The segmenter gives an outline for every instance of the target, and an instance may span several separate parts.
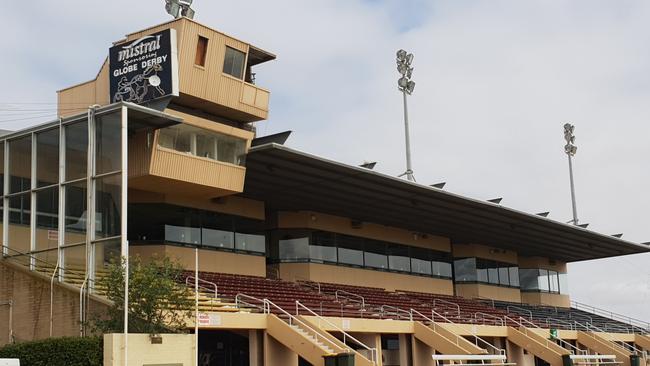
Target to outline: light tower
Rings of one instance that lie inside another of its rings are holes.
[[[165,8],[167,12],[175,18],[186,17],[190,19],[193,19],[195,11],[190,7],[193,1],[194,0],[165,0],[166,4]]]
[[[400,175],[400,177],[406,175],[409,181],[415,181],[411,163],[410,140],[408,117],[407,99],[407,95],[411,95],[415,87],[415,82],[411,80],[413,70],[412,63],[415,56],[411,53],[407,53],[405,50],[401,49],[397,53],[397,70],[401,76],[398,80],[398,88],[403,94],[404,121],[405,125],[405,136],[406,158],[406,163],[407,167],[406,172]]]
[[[575,137],[574,133],[575,127],[569,123],[564,124],[564,137],[567,143],[564,148],[566,153],[568,157],[569,166],[570,182],[572,205],[573,215],[573,220],[569,221],[578,226],[578,220],[576,203],[575,190],[572,162],[572,157],[576,155],[577,150],[577,146],[575,144]]]

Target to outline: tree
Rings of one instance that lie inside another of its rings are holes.
[[[137,256],[130,259],[129,268],[129,332],[155,334],[174,332],[183,332],[186,328],[186,320],[191,318],[192,311],[194,304],[191,291],[184,284],[182,276],[183,268],[177,263],[166,257],[162,258],[155,257],[150,261],[144,262]],[[107,275],[98,280],[98,288],[106,289],[106,297],[113,302],[105,317],[93,319],[94,329],[103,333],[109,333],[122,332],[124,328],[124,261],[119,259],[110,261]]]

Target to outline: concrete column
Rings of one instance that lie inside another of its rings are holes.
[[[381,337],[379,334],[369,333],[354,333],[353,336],[363,343],[369,346],[369,347],[373,347],[377,349],[377,366],[382,366],[383,364],[382,360],[381,343]]]
[[[434,363],[431,357],[435,352],[435,350],[424,343],[420,341],[414,336],[412,334],[411,338],[412,356],[412,366],[433,366]]]
[[[524,351],[524,349],[509,341],[506,341],[507,362],[511,363],[515,363],[519,366],[535,366],[535,360],[533,355]]]
[[[264,366],[264,344],[262,331],[256,330],[248,330],[249,348],[249,366]]]
[[[298,355],[277,341],[265,331],[264,334],[264,365],[275,366],[273,365],[292,366],[298,366]]]
[[[411,334],[399,334],[399,348],[400,366],[412,366],[412,357],[411,338]]]

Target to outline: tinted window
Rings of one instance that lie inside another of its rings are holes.
[[[245,53],[230,47],[226,47],[224,64],[223,68],[223,72],[239,79],[242,79],[243,77],[244,66],[246,54]]]

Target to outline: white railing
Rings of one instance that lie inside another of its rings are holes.
[[[444,305],[439,307],[442,307],[451,308],[455,310],[457,319],[458,318],[460,318],[461,310],[460,312],[460,307],[458,304],[448,301],[440,299],[434,299],[433,303],[433,307],[436,308],[439,304]]]
[[[430,319],[418,311],[414,309],[411,309],[411,314],[416,314],[422,317],[431,323],[435,332],[438,326],[434,320],[437,317],[441,318],[447,323],[459,330],[461,332],[466,331],[458,324],[453,322],[445,316],[438,313],[434,310],[432,310],[432,315]],[[502,356],[506,355],[506,349],[501,349],[484,340],[476,334],[472,332],[471,336],[475,338],[475,345],[480,348],[491,349],[498,354]],[[453,332],[450,332],[456,336],[455,344],[460,347],[460,340],[465,338]],[[444,338],[449,339],[440,334]]]
[[[213,293],[216,300],[218,297],[218,287],[216,283],[205,280],[198,278],[198,283],[199,283],[198,287],[199,289],[209,293]],[[196,277],[192,276],[188,276],[185,280],[186,286],[194,288],[195,286]]]
[[[295,277],[296,281],[300,284],[306,287],[308,287],[314,290],[317,290],[320,295],[321,291],[321,284],[318,282],[313,281],[299,277]]]
[[[608,318],[614,320],[624,322],[637,327],[642,328],[649,332],[650,332],[650,322],[645,321],[634,318],[610,311],[606,310],[582,303],[576,301],[572,301],[571,306],[575,309],[584,311],[592,313],[592,314]]]
[[[526,336],[529,336],[529,328],[543,329],[536,324],[522,317],[517,318],[519,319],[514,319],[504,315],[504,318],[518,324],[523,331]],[[562,348],[569,350],[573,355],[580,354],[586,354],[587,351],[580,349],[569,342],[562,339],[558,336],[553,339],[560,343]],[[550,349],[550,344],[557,344],[548,339],[544,337],[546,343],[545,346]],[[540,336],[537,332],[535,335]]]
[[[546,318],[545,320],[546,324],[549,328],[556,327],[568,327],[568,330],[576,330],[575,323],[573,323],[568,321],[552,318]]]
[[[355,302],[360,304],[362,309],[366,308],[365,307],[365,298],[362,296],[349,292],[342,290],[336,290],[335,293],[335,297],[337,301],[339,301],[343,299],[350,301]]]
[[[377,356],[377,349],[368,346],[351,335],[329,320],[317,314],[309,308],[302,304],[298,301],[296,301],[296,315],[299,316],[300,314],[300,309],[304,309],[310,314],[318,319],[318,327],[322,329],[321,321],[324,322],[335,329],[342,334],[343,338],[343,343],[347,346],[347,340],[349,339],[369,352],[371,356],[371,361],[376,364],[378,359]]]
[[[531,321],[533,320],[533,314],[530,310],[519,307],[513,305],[509,305],[506,309],[508,313],[512,313],[519,314],[521,318],[521,312],[528,314]],[[519,312],[517,311],[511,311],[511,309],[518,310],[519,310]]]
[[[495,325],[503,326],[504,325],[504,321],[501,317],[495,316],[496,315],[481,312],[477,312],[473,314],[476,321],[482,320],[482,324],[485,325],[486,318],[487,319],[488,319]]]
[[[600,332],[601,336],[611,342],[614,346],[620,350],[631,353],[635,355],[639,355],[643,357],[643,358],[647,358],[647,353],[644,351],[637,348],[633,345],[624,342],[620,343],[615,339],[608,333],[592,324],[587,324],[587,326],[592,333],[587,332],[586,334],[590,335],[592,338],[596,339],[594,332]]]
[[[387,316],[393,316],[397,318],[398,319],[403,319],[412,320],[412,313],[410,313],[410,312],[394,306],[386,305],[382,305],[380,308],[380,313],[382,318],[386,317]]]

